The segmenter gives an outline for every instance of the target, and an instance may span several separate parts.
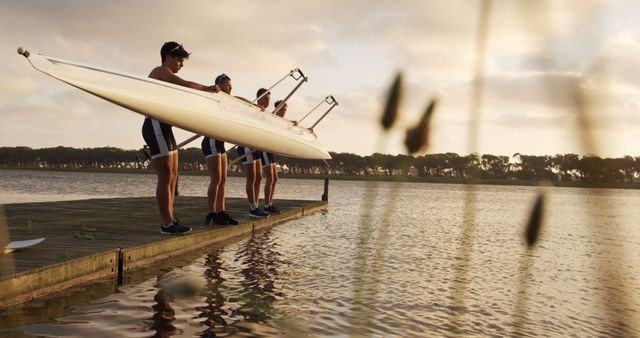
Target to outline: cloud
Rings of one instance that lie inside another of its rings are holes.
[[[604,47],[594,62],[594,65],[590,72],[590,74],[602,81],[615,84],[619,86],[634,86],[640,88],[640,42],[640,28],[632,31],[627,31],[612,38]]]
[[[6,72],[4,77],[0,78],[0,88],[3,88],[0,92],[0,101],[7,103],[13,100],[17,100],[24,95],[40,91],[42,90],[43,86],[40,82],[35,80],[35,79],[23,77],[16,73],[11,72],[7,73]]]
[[[402,131],[419,117],[432,96],[440,99],[434,118],[434,150],[465,152],[475,54],[479,1],[340,1],[336,0],[293,2],[280,0],[266,2],[193,0],[183,4],[170,1],[134,2],[119,0],[104,2],[6,0],[0,13],[0,28],[4,33],[0,46],[5,51],[21,46],[37,52],[143,76],[159,63],[159,47],[167,40],[177,40],[193,53],[178,75],[194,82],[211,83],[215,75],[225,71],[234,81],[234,94],[252,98],[257,88],[272,85],[294,67],[300,67],[310,79],[290,101],[291,117],[303,115],[330,93],[341,103],[316,129],[322,140],[331,150],[364,153],[375,151],[379,116],[387,89],[396,71],[404,71],[406,82],[403,112],[388,151],[402,151]],[[637,5],[631,0],[602,1],[588,0],[577,2],[536,1],[493,1],[487,42],[484,103],[482,114],[482,146],[489,150],[513,148],[512,153],[537,146],[530,141],[543,134],[551,138],[563,134],[558,130],[574,123],[572,88],[578,88],[593,98],[593,119],[611,121],[605,128],[621,128],[619,134],[632,139],[631,128],[637,128],[638,99],[640,38]],[[59,142],[69,146],[116,145],[127,148],[140,147],[139,116],[43,76],[32,69],[21,56],[7,56],[0,69],[5,76],[0,81],[0,114],[7,123],[0,126],[5,144],[19,140],[30,146]],[[296,83],[289,78],[272,91],[274,97],[283,98]],[[556,152],[554,145],[540,140],[538,148]]]
[[[0,126],[0,133],[3,137],[4,145],[26,145],[34,147],[44,147],[62,145],[83,146],[81,147],[112,145],[127,149],[131,147],[131,140],[139,140],[135,144],[141,143],[140,129],[144,118],[125,109],[95,98],[72,88],[60,92],[53,94],[54,100],[46,99],[37,95],[28,98],[20,102],[16,101],[0,106],[0,113],[3,117],[3,122]],[[83,143],[77,143],[78,138]]]
[[[495,100],[512,102],[514,104],[523,105],[553,107],[559,109],[567,109],[575,104],[575,94],[580,85],[581,78],[580,74],[572,73],[516,73],[489,76],[485,81],[485,95]]]

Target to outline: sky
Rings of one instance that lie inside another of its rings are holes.
[[[5,52],[0,67],[0,146],[56,147],[115,147],[138,150],[144,143],[141,134],[142,116],[87,94],[36,71],[15,51],[21,46],[29,51],[142,76],[160,64],[159,48],[166,41],[179,41],[192,55],[178,75],[187,80],[208,84],[223,71],[233,79],[233,94],[252,98],[259,87],[269,87],[297,66],[310,78],[289,102],[288,117],[297,120],[330,94],[340,103],[314,130],[329,151],[367,155],[377,152],[394,154],[407,153],[403,142],[406,129],[415,125],[432,98],[438,102],[431,124],[429,153],[455,152],[506,155],[594,154],[605,157],[640,156],[640,4],[635,0],[528,1],[494,0],[490,7],[482,76],[475,78],[481,0],[422,1],[323,0],[289,1],[282,0],[186,1],[66,1],[3,0],[0,15],[0,49]],[[398,72],[403,72],[403,92],[398,120],[390,132],[383,132],[379,122],[392,81]],[[285,96],[297,83],[290,77],[272,91],[272,102]],[[472,122],[474,83],[483,84],[476,128]],[[306,121],[310,125],[329,106],[321,106]],[[192,136],[188,131],[174,130],[179,142]],[[471,127],[477,132],[477,139],[470,141]],[[583,135],[589,135],[593,143],[587,146]]]

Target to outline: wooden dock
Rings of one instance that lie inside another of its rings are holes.
[[[4,206],[4,218],[0,209],[0,245],[4,246],[11,241],[31,239],[46,237],[45,241],[33,247],[0,256],[0,309],[8,306],[25,302],[93,279],[111,277],[121,282],[128,271],[217,242],[240,236],[318,211],[327,209],[327,201],[276,200],[281,214],[258,220],[249,218],[246,199],[226,198],[227,212],[239,221],[239,226],[209,226],[204,224],[207,207],[206,197],[180,197],[175,200],[175,215],[194,229],[185,236],[168,236],[159,233],[159,218],[155,198],[117,198],[35,203],[8,204]]]

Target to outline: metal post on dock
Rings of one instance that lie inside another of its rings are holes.
[[[124,254],[121,248],[118,252],[117,273],[116,283],[119,286],[123,285],[124,281]]]
[[[325,177],[324,182],[324,191],[322,197],[322,201],[328,201],[328,197],[329,181],[329,177]]]

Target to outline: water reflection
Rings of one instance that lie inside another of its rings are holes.
[[[166,337],[170,337],[176,334],[176,327],[172,324],[175,320],[175,310],[170,306],[171,302],[175,300],[175,297],[164,290],[160,289],[154,298],[155,303],[152,307],[155,313],[152,315],[150,329],[155,330],[155,334],[151,337],[157,338]]]
[[[238,244],[235,250],[216,249],[207,254],[203,263],[206,268],[203,275],[206,282],[204,293],[204,305],[196,308],[199,318],[206,318],[200,323],[206,328],[200,332],[202,337],[212,337],[229,335],[236,336],[269,336],[282,333],[272,330],[275,326],[272,322],[274,315],[274,303],[285,296],[278,285],[282,265],[288,263],[282,259],[278,249],[278,243],[270,230],[262,232],[254,232],[249,239]]]
[[[253,323],[265,323],[271,316],[274,301],[278,298],[283,296],[282,292],[277,290],[275,286],[279,273],[279,266],[284,263],[281,259],[277,249],[277,242],[271,239],[271,230],[260,233],[253,233],[251,238],[237,251],[235,261],[240,263],[242,267],[241,272],[243,279],[240,283],[242,287],[240,294],[240,306],[232,312],[231,317],[242,316],[245,321]]]
[[[127,283],[116,290],[111,282],[99,289],[88,286],[14,309],[12,313],[0,312],[0,336],[133,337],[168,336],[198,337],[245,336],[453,336],[457,333],[470,336],[579,336],[640,337],[639,325],[618,328],[605,317],[601,296],[623,291],[603,289],[594,259],[603,259],[609,264],[621,264],[627,271],[619,283],[640,291],[640,271],[637,265],[624,263],[611,248],[617,246],[631,257],[640,257],[640,232],[636,225],[640,215],[640,190],[612,190],[606,195],[599,189],[550,188],[544,240],[533,252],[523,252],[520,226],[538,190],[532,187],[477,186],[477,208],[472,255],[468,263],[464,309],[451,306],[463,229],[465,194],[464,186],[425,184],[402,184],[398,190],[395,209],[386,224],[375,214],[384,212],[387,200],[378,198],[368,219],[361,212],[367,187],[363,182],[333,182],[336,199],[330,203],[329,212],[294,220],[244,239],[214,246],[128,274]],[[167,287],[180,278],[195,279],[202,285],[201,292],[186,298],[177,296],[172,300],[157,296],[161,285]],[[627,293],[629,307],[616,309],[639,319],[640,293]],[[395,187],[385,183],[378,186],[377,196],[389,196]],[[451,327],[451,316],[460,311],[460,328]],[[528,294],[520,294],[519,280],[526,280]],[[620,228],[625,238],[614,237],[613,224]],[[616,204],[616,208],[596,208],[608,202]],[[283,184],[283,189],[296,190],[297,186]],[[384,252],[377,251],[384,236]],[[602,225],[594,229],[584,225],[592,223]],[[597,241],[592,236],[592,230],[598,230]]]
[[[206,305],[196,308],[200,312],[199,317],[206,318],[202,325],[208,326],[202,333],[203,338],[209,336],[213,337],[226,331],[227,321],[223,318],[228,316],[228,312],[224,309],[226,299],[223,293],[225,279],[222,275],[224,268],[224,262],[221,257],[221,249],[216,249],[206,255],[205,263],[206,269],[204,275],[206,282]]]

